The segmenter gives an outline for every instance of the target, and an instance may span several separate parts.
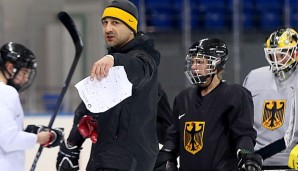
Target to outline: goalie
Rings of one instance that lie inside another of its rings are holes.
[[[254,103],[254,111],[255,115],[254,120],[254,126],[257,131],[257,136],[255,149],[264,159],[264,167],[271,169],[287,169],[288,167],[298,169],[298,152],[297,147],[294,148],[298,142],[297,115],[298,111],[297,104],[298,94],[297,77],[298,79],[297,63],[298,55],[297,50],[298,34],[293,28],[281,27],[274,31],[266,40],[264,50],[266,59],[269,65],[251,71],[247,76],[244,82],[244,86],[251,91]]]
[[[25,171],[25,150],[32,148],[37,143],[46,147],[53,147],[58,145],[63,136],[63,129],[48,129],[42,126],[30,125],[23,131],[23,121],[24,115],[18,94],[30,86],[35,76],[36,66],[37,64],[35,55],[28,49],[22,45],[14,42],[10,42],[3,45],[0,50],[1,54],[0,61],[0,131],[0,170],[7,171]]]

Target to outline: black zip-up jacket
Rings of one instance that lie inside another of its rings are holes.
[[[160,55],[158,51],[154,49],[154,41],[145,35],[138,35],[127,44],[119,49],[108,49],[108,53],[114,57],[114,66],[124,66],[129,81],[133,84],[132,95],[115,106],[105,112],[92,115],[97,117],[98,126],[97,130],[98,134],[98,138],[97,143],[92,145],[91,153],[87,168],[87,171],[95,171],[99,168],[106,168],[133,171],[152,171],[158,152],[158,140],[156,132],[156,119],[158,96],[157,67],[160,59]],[[81,136],[75,133],[77,129],[72,129],[68,141],[72,142],[76,141],[75,145],[80,145],[85,141]],[[80,115],[85,111],[86,114],[91,113],[84,107],[86,106],[82,103],[75,112]],[[74,124],[79,122],[80,117],[75,117]]]

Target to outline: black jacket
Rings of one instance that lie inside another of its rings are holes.
[[[114,55],[114,66],[123,66],[127,74],[129,80],[133,85],[132,96],[124,100],[114,107],[105,112],[91,115],[96,115],[98,123],[98,138],[97,143],[92,145],[91,153],[87,168],[87,171],[94,171],[99,168],[107,168],[131,171],[152,171],[158,152],[158,141],[156,131],[156,118],[158,98],[157,68],[160,58],[159,52],[154,49],[154,41],[145,35],[139,35],[123,47],[119,49],[109,49],[108,54]],[[76,141],[75,145],[80,145],[85,141],[82,137],[76,133],[76,129],[72,129],[70,136],[67,141],[73,142]],[[82,103],[76,111],[76,115],[82,115],[82,113],[90,113]],[[81,117],[75,117],[74,128],[78,122]]]
[[[160,83],[158,89],[159,100],[158,104],[157,113],[157,133],[158,139],[160,144],[164,144],[164,142],[166,135],[168,127],[172,124],[173,120],[173,112],[170,106],[167,95]]]

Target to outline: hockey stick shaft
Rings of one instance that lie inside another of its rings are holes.
[[[264,160],[280,152],[285,149],[286,149],[286,146],[284,138],[280,138],[282,139],[277,140],[270,144],[256,151],[256,153],[262,156],[263,160]]]
[[[65,83],[62,89],[58,99],[56,105],[54,112],[51,117],[48,127],[51,128],[54,122],[60,107],[62,103],[62,101],[70,83],[72,77],[74,73],[76,67],[81,55],[83,48],[83,43],[80,34],[76,28],[76,27],[73,20],[71,18],[66,12],[61,12],[57,15],[61,22],[62,22],[69,32],[73,40],[75,47],[75,56],[69,72],[66,79]]]
[[[50,128],[52,127],[63,100],[64,96],[65,95],[70,83],[72,77],[83,50],[83,42],[80,34],[77,29],[75,24],[71,17],[65,12],[61,11],[58,15],[59,20],[61,21],[68,31],[71,36],[72,39],[75,47],[75,56],[69,72],[66,79],[65,83],[61,91],[55,106],[54,112],[51,116],[48,126]],[[34,171],[36,167],[37,163],[44,147],[40,146],[34,160],[32,165],[30,171]]]

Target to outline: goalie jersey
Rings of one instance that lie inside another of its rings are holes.
[[[264,160],[264,166],[287,166],[289,154],[298,141],[297,120],[298,122],[297,109],[297,84],[298,86],[297,77],[297,70],[293,72],[291,77],[282,82],[276,78],[268,66],[266,66],[251,71],[245,79],[243,84],[252,94],[254,105],[254,127],[257,131],[257,136],[255,150],[261,149],[279,139],[285,137],[286,149]]]

